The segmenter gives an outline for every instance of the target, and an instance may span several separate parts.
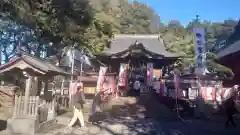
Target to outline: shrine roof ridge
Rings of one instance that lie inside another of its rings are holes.
[[[240,51],[239,44],[240,46],[240,20],[237,25],[236,25],[234,29],[236,30],[228,37],[226,41],[226,45],[222,48],[220,52],[217,53],[217,59],[222,59],[222,58],[230,55],[234,53],[236,53]]]
[[[98,55],[111,56],[122,53],[123,54],[127,54],[127,53],[131,47],[132,46],[136,45],[136,43],[140,43],[143,47],[143,49],[147,51],[149,54],[153,55],[157,55],[160,57],[177,58],[182,56],[176,53],[168,52],[163,39],[160,34],[117,34],[113,36],[109,43],[110,43],[109,47],[104,49],[104,51],[96,55]]]
[[[159,34],[117,34],[113,35],[113,38],[161,38],[161,35]]]
[[[20,51],[18,55],[18,56],[6,63],[0,66],[0,73],[1,73],[12,70],[12,69],[17,67],[20,65],[16,64],[20,61],[22,61],[31,66],[26,66],[33,69],[37,69],[35,70],[40,73],[44,73],[53,72],[59,74],[69,75],[71,74],[64,71],[64,70],[51,63],[45,59],[34,56],[23,51]]]

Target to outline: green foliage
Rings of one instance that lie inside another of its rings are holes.
[[[185,29],[178,20],[171,20],[168,25],[164,26],[161,24],[159,16],[150,8],[148,6],[137,1],[131,2],[127,0],[5,0],[0,3],[0,11],[3,13],[8,14],[11,19],[19,24],[24,25],[33,30],[40,42],[42,40],[54,43],[51,47],[56,49],[54,50],[59,50],[63,47],[69,45],[77,44],[79,48],[84,48],[92,52],[97,52],[102,51],[113,34],[152,34],[161,33],[168,49],[173,52],[178,52],[185,57],[177,63],[183,68],[194,67],[194,54],[193,37],[191,32],[193,27],[204,27],[206,32],[206,48],[208,52],[213,52],[215,49],[218,41],[225,39],[232,33],[234,26],[238,23],[234,20],[227,20],[221,23],[213,23],[206,21],[201,22],[198,20],[194,20],[189,23]],[[231,70],[214,62],[215,54],[213,53],[207,53],[207,68],[213,73],[224,77],[228,77],[233,75]]]
[[[149,8],[144,4],[135,1],[131,3],[126,0],[30,0],[9,0],[8,2],[4,1],[2,6],[1,11],[5,13],[9,13],[11,18],[18,23],[23,24],[35,30],[39,38],[43,38],[44,40],[48,40],[54,43],[52,47],[58,49],[64,46],[69,45],[76,43],[81,47],[87,48],[91,51],[96,52],[103,50],[105,44],[108,40],[113,34],[122,33],[130,34],[137,33],[157,33],[159,30],[151,27],[150,28],[151,20],[155,18],[159,18],[154,12],[151,8]]]
[[[192,29],[195,27],[201,27],[205,28],[205,32],[206,48],[207,52],[206,57],[206,64],[208,71],[209,71],[213,74],[217,75],[222,78],[226,79],[227,78],[231,78],[233,77],[233,73],[230,69],[215,62],[216,58],[216,53],[215,55],[214,50],[219,40],[222,40],[227,38],[232,34],[234,26],[238,23],[236,21],[228,20],[222,23],[212,23],[208,21],[205,21],[201,22],[197,20],[193,20],[195,21],[190,22],[186,28],[181,27],[183,26],[177,25],[169,24],[162,33],[162,35],[169,50],[175,52],[182,54],[185,57],[179,61],[177,63],[179,67],[184,68],[194,67],[194,53],[195,53],[192,33]]]

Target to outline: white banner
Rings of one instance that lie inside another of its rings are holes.
[[[153,78],[153,63],[147,63],[147,82],[148,86],[152,86]]]
[[[96,90],[98,91],[102,89],[103,88],[104,78],[105,80],[105,75],[107,71],[107,67],[100,67],[98,79],[97,84]]]
[[[213,92],[213,87],[207,87],[206,90],[206,96],[207,100],[213,100],[213,96],[214,92],[213,94],[214,90]]]
[[[128,64],[122,63],[120,63],[119,77],[118,81],[118,85],[124,87],[127,85],[127,74]]]
[[[194,37],[195,53],[195,62],[196,66],[195,70],[195,74],[200,75],[206,74],[205,73],[205,62],[206,56],[205,52],[206,54],[205,39],[205,35],[204,28],[195,28],[193,29]]]

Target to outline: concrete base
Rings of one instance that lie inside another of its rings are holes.
[[[56,117],[56,113],[54,112],[48,112],[47,121],[54,120]]]
[[[7,129],[6,131],[11,134],[20,134],[27,135],[39,133],[43,131],[49,127],[53,124],[56,123],[56,119],[55,118],[44,122],[39,124],[39,123],[36,119],[24,118],[15,118],[11,119],[8,119],[7,122]]]
[[[38,120],[34,119],[26,118],[11,118],[13,119],[8,119],[7,122],[7,132],[14,134],[35,134],[39,127],[39,123]]]
[[[45,132],[45,130],[52,126],[52,125],[57,123],[56,119],[52,119],[54,120],[49,120],[44,122],[39,125],[39,127],[35,133],[38,133]]]

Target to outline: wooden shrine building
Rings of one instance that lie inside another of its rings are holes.
[[[226,40],[226,44],[217,55],[217,60],[219,63],[228,67],[231,68],[234,74],[234,76],[233,80],[225,80],[224,83],[225,86],[229,86],[231,87],[234,85],[240,85],[240,64],[239,60],[240,56],[240,22],[235,26],[235,30],[231,36]]]
[[[153,68],[158,69],[163,69],[165,65],[166,66],[175,62],[180,56],[179,54],[169,52],[166,48],[163,40],[161,36],[159,35],[139,35],[125,34],[122,34],[118,35],[114,35],[114,36],[111,40],[109,45],[107,49],[106,47],[103,52],[96,54],[96,57],[106,65],[108,65],[110,72],[119,72],[120,63],[124,63],[137,67],[141,65],[146,65],[148,61],[149,62],[153,63]]]
[[[71,74],[64,71],[60,68],[53,64],[43,59],[35,57],[26,53],[19,51],[16,57],[7,63],[0,66],[0,74],[5,74],[5,76],[12,76],[14,79],[13,80],[17,81],[22,80],[22,82],[14,82],[17,86],[20,84],[25,84],[25,87],[23,87],[20,96],[15,95],[13,114],[11,118],[7,120],[7,131],[14,134],[34,134],[39,131],[40,131],[42,127],[47,126],[46,123],[51,124],[55,121],[56,113],[55,108],[56,104],[55,100],[52,100],[52,94],[48,92],[47,85],[52,78],[57,75],[61,75],[66,76]],[[44,92],[44,96],[40,99],[40,92],[42,88]]]

